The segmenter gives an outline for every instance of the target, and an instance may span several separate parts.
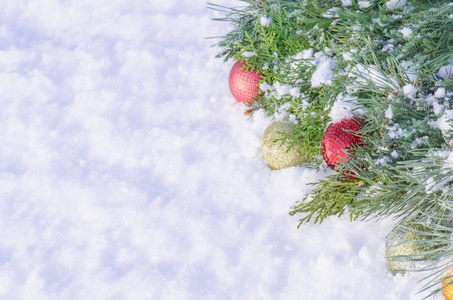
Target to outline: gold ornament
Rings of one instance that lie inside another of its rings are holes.
[[[403,274],[405,270],[410,271],[418,270],[419,266],[416,261],[402,258],[397,258],[394,256],[409,256],[414,259],[422,259],[427,258],[417,254],[430,249],[421,245],[419,241],[427,238],[417,234],[417,231],[426,231],[426,228],[418,224],[414,224],[409,222],[407,231],[396,228],[392,230],[387,239],[386,244],[386,254],[390,268],[395,273],[399,272]]]
[[[304,161],[298,151],[297,147],[293,147],[288,151],[289,142],[287,139],[282,145],[282,141],[275,141],[283,138],[282,132],[287,134],[291,134],[291,129],[287,122],[279,121],[275,121],[270,124],[264,132],[261,141],[261,154],[264,160],[269,167],[277,170],[302,164]]]
[[[447,278],[442,281],[442,288],[443,286],[442,292],[444,296],[447,300],[453,300],[453,284],[451,284],[446,287],[445,286],[453,279],[451,278]],[[451,275],[451,271],[450,273],[446,275],[449,276]]]

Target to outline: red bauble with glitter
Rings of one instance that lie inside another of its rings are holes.
[[[357,117],[348,119],[344,119],[339,122],[330,124],[327,128],[322,139],[322,151],[323,157],[329,167],[333,169],[337,165],[345,162],[348,156],[349,155],[343,151],[359,146],[363,146],[361,139],[362,137],[354,133],[362,128],[363,128],[363,119]],[[343,175],[354,178],[356,174],[344,172]]]
[[[258,95],[259,89],[259,83],[263,74],[259,72],[255,71],[248,71],[244,69],[241,70],[242,67],[247,65],[245,60],[243,61],[237,61],[233,66],[230,72],[229,77],[229,85],[231,92],[236,100],[239,102],[248,102],[252,101],[254,97]]]

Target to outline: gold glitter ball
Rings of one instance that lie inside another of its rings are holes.
[[[442,281],[442,288],[443,286],[442,292],[444,296],[447,300],[453,300],[453,283],[445,287],[452,279],[451,278],[447,278]],[[450,273],[446,275],[449,276],[451,275],[451,271]]]
[[[430,250],[429,249],[418,244],[417,241],[423,239],[416,231],[426,231],[421,225],[409,223],[407,231],[396,228],[389,234],[386,243],[386,254],[390,268],[395,273],[399,272],[404,274],[404,271],[413,271],[419,269],[419,266],[416,261],[406,260],[402,257],[399,258],[395,256],[411,256],[411,258],[419,259],[423,259],[427,257],[417,255],[422,251]]]
[[[261,141],[261,154],[264,160],[269,167],[277,170],[302,164],[304,161],[296,146],[288,150],[289,142],[287,139],[282,145],[282,140],[283,136],[282,133],[291,134],[291,129],[288,123],[283,121],[275,121],[270,124],[264,132]]]

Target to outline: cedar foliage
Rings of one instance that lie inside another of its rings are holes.
[[[406,231],[408,222],[417,224],[427,250],[423,252],[424,269],[427,273],[424,288],[435,294],[441,290],[440,283],[445,275],[453,268],[453,248],[451,244],[453,203],[453,76],[453,6],[447,1],[428,1],[402,0],[404,5],[393,9],[387,0],[352,1],[349,7],[339,0],[322,1],[244,0],[244,7],[230,8],[209,4],[210,8],[222,11],[226,17],[218,20],[230,22],[235,28],[215,44],[222,49],[218,56],[228,60],[247,60],[252,69],[257,68],[266,75],[266,83],[261,85],[264,96],[249,105],[254,109],[264,109],[271,116],[278,118],[283,114],[295,123],[292,136],[286,136],[301,149],[308,167],[322,168],[321,142],[324,131],[331,120],[328,114],[337,100],[343,99],[359,109],[352,114],[359,114],[368,121],[360,132],[366,146],[350,153],[348,161],[337,168],[337,174],[315,183],[313,191],[295,204],[290,214],[300,218],[300,226],[308,222],[320,223],[328,217],[349,214],[351,220],[367,220],[394,217],[400,221],[394,226]],[[312,78],[323,62],[331,65],[332,77],[320,85],[313,83]],[[391,258],[419,262],[419,256]],[[357,174],[356,178],[344,178],[343,171]]]

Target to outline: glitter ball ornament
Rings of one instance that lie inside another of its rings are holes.
[[[330,124],[327,128],[322,139],[322,152],[324,160],[330,168],[334,169],[336,165],[340,164],[346,161],[348,154],[344,151],[356,146],[362,146],[361,137],[352,133],[357,131],[363,127],[363,119],[356,117],[349,119],[345,119],[339,122]],[[346,176],[354,178],[355,174],[348,174],[342,173]]]
[[[393,229],[389,235],[386,242],[386,254],[389,265],[391,269],[394,273],[408,271],[414,271],[420,268],[416,261],[395,257],[398,256],[410,256],[415,259],[422,259],[427,258],[418,254],[422,251],[430,250],[429,248],[421,246],[418,241],[422,240],[424,238],[416,232],[426,230],[421,225],[408,223],[408,229],[404,230],[397,228]]]
[[[257,71],[253,71],[241,70],[242,66],[246,66],[246,61],[237,61],[233,66],[230,72],[229,77],[229,85],[231,92],[236,100],[239,102],[248,102],[252,101],[254,97],[258,95],[259,91],[259,82],[263,74]]]
[[[261,154],[264,160],[269,167],[277,170],[299,165],[304,162],[300,154],[294,146],[288,151],[289,142],[287,139],[282,145],[282,141],[275,141],[283,138],[282,133],[291,134],[291,129],[288,123],[281,121],[275,121],[270,124],[264,132],[261,141]]]
[[[447,286],[447,284],[453,279],[451,278],[447,278],[442,281],[442,288],[443,286],[442,292],[444,296],[447,300],[453,300],[453,283]],[[451,271],[450,273],[446,275],[449,276],[451,276]]]

